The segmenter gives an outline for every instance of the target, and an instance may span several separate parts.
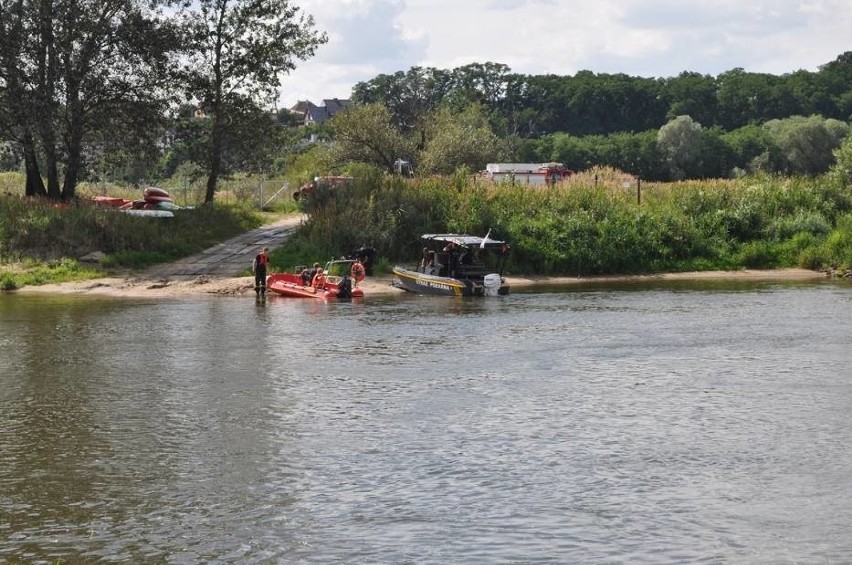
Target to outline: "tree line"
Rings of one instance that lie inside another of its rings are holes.
[[[419,174],[451,174],[462,168],[476,172],[490,161],[559,161],[576,170],[606,164],[650,180],[727,177],[754,170],[811,175],[828,170],[835,150],[848,135],[852,106],[852,52],[844,53],[815,72],[801,71],[779,76],[734,69],[715,77],[687,72],[671,78],[648,78],[581,71],[572,76],[518,74],[499,63],[476,63],[449,70],[418,67],[358,83],[352,89],[352,107],[318,129],[329,142],[318,146],[302,143],[306,133],[286,111],[272,113],[282,76],[310,57],[328,38],[289,0],[203,0],[177,5],[167,0],[76,0],[0,0],[0,167],[23,164],[26,194],[65,200],[74,198],[77,184],[124,167],[124,178],[162,178],[177,174],[205,180],[205,202],[213,201],[219,179],[235,172],[282,171],[306,152],[314,156],[311,174],[325,174],[362,162],[391,171],[396,158],[412,160]]]
[[[396,124],[403,130],[414,128],[421,116],[443,104],[459,110],[474,103],[484,106],[501,138],[515,135],[526,138],[556,133],[566,133],[574,136],[605,135],[620,132],[638,132],[656,129],[678,116],[687,115],[706,128],[718,127],[726,131],[796,115],[816,115],[848,122],[852,117],[852,50],[821,66],[817,72],[802,70],[782,75],[747,72],[740,67],[714,76],[691,72],[668,78],[649,78],[581,71],[572,76],[516,74],[500,63],[474,63],[450,70],[422,67],[379,76],[355,85],[352,96],[355,103],[378,103],[388,107]]]
[[[779,76],[736,69],[714,76],[688,72],[669,78],[647,78],[582,71],[572,76],[514,74],[504,65],[495,63],[473,64],[450,70],[416,67],[360,83],[352,89],[355,105],[383,108],[357,125],[361,127],[381,121],[409,142],[397,150],[413,156],[424,174],[463,164],[477,171],[483,164],[482,148],[490,152],[489,159],[540,162],[557,161],[579,170],[607,164],[649,180],[677,180],[687,178],[723,178],[754,171],[809,175],[827,171],[833,160],[833,152],[847,136],[852,115],[852,52],[846,52],[814,72],[802,70]],[[449,125],[472,140],[467,146],[459,139],[457,153],[436,160],[435,141],[446,149],[448,135],[432,126],[450,111]],[[344,146],[350,136],[343,135],[336,162],[344,156],[357,158],[358,150]],[[472,112],[478,125],[485,120],[498,141],[469,126]],[[330,125],[338,134],[350,130],[352,118]]]

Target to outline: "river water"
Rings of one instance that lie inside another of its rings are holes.
[[[826,281],[814,283],[680,283],[539,289],[487,300],[388,296],[336,304],[271,297],[260,305],[250,298],[197,298],[162,301],[2,294],[0,305],[0,562],[53,563],[849,563],[852,559],[852,284]]]

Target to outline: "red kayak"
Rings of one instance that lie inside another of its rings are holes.
[[[267,290],[287,297],[308,298],[327,300],[354,298],[363,298],[363,290],[352,286],[352,280],[347,276],[341,277],[329,276],[323,288],[319,289],[303,285],[301,274],[287,273],[278,273],[270,275],[267,279]]]
[[[166,202],[171,202],[172,200],[168,192],[162,189],[155,187],[146,187],[143,192],[143,199],[147,202],[151,203]]]

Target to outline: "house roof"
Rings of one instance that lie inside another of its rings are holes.
[[[340,100],[342,99],[333,98],[335,99],[328,99],[322,100],[328,113],[329,117],[331,117],[339,111],[342,110],[351,105],[350,101],[347,99]]]
[[[332,117],[338,112],[350,106],[351,102],[347,99],[335,99],[323,99],[323,106],[317,106],[309,101],[301,102],[300,100],[294,108],[294,112],[296,107],[304,107],[304,110],[299,112],[304,114],[305,124],[316,123],[322,123]]]
[[[307,100],[303,101],[299,100],[297,103],[290,108],[290,112],[298,113],[303,115],[307,112],[310,107],[315,106],[312,102]]]

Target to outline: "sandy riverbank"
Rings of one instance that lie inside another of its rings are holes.
[[[15,292],[22,293],[77,294],[123,297],[156,298],[181,297],[195,295],[224,296],[253,296],[253,277],[224,278],[205,276],[189,280],[156,280],[134,277],[116,277],[47,285],[25,287]],[[793,268],[789,269],[765,270],[713,271],[631,276],[582,277],[548,277],[542,276],[506,277],[512,288],[522,288],[538,286],[567,286],[601,282],[636,281],[733,280],[751,281],[783,280],[812,280],[825,279],[827,274],[810,270]],[[405,292],[390,286],[390,277],[371,277],[361,283],[366,295],[384,295]]]

